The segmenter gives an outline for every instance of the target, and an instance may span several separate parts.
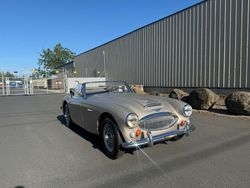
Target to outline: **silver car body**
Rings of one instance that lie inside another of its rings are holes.
[[[166,97],[154,96],[137,94],[131,91],[125,92],[114,92],[96,93],[89,95],[86,94],[86,83],[77,85],[79,86],[75,90],[75,95],[66,95],[63,101],[62,108],[67,102],[69,109],[71,118],[73,122],[90,132],[95,134],[99,134],[99,129],[100,122],[103,116],[108,116],[113,118],[117,125],[123,141],[122,147],[127,148],[133,148],[139,145],[152,145],[157,142],[163,141],[178,135],[188,135],[190,131],[190,122],[189,117],[185,117],[183,113],[183,109],[186,103]],[[136,114],[139,119],[139,125],[131,128],[127,125],[127,118],[130,113]],[[134,136],[134,133],[139,129],[141,132],[140,136]]]

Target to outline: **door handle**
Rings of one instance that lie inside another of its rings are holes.
[[[93,110],[89,108],[87,110],[88,112],[92,112]]]

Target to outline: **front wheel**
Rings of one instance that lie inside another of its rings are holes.
[[[65,123],[67,127],[70,127],[72,124],[72,122],[69,109],[68,104],[65,104],[64,109],[64,113]]]
[[[120,150],[120,137],[119,132],[118,132],[116,123],[111,119],[109,118],[105,118],[102,122],[100,126],[99,134],[101,141],[102,145],[105,155],[112,159],[116,159],[120,157],[123,153],[124,152]]]

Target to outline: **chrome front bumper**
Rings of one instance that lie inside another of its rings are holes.
[[[148,130],[147,134],[147,138],[144,138],[134,142],[131,142],[127,143],[127,142],[122,144],[122,148],[127,149],[133,149],[142,146],[152,146],[156,143],[162,142],[167,140],[171,137],[181,135],[189,136],[189,135],[193,130],[194,132],[194,126],[190,125],[185,125],[187,126],[183,129],[169,132],[159,135],[153,136],[150,130]]]

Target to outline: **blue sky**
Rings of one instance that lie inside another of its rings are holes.
[[[20,72],[26,73],[37,66],[37,60],[42,49],[47,48],[52,48],[55,44],[60,43],[65,47],[69,48],[77,54],[85,51],[102,44],[136,29],[201,1],[202,0],[41,0],[0,0],[0,70],[11,71],[16,70]]]

